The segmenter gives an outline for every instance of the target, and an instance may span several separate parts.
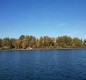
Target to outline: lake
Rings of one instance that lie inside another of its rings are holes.
[[[70,50],[38,50],[22,51],[0,51],[0,80],[86,80],[86,49],[75,49],[77,50],[72,49]]]

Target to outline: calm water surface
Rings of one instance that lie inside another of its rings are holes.
[[[86,80],[86,50],[84,49],[80,49],[82,50],[41,50],[25,51],[0,51],[0,80]]]

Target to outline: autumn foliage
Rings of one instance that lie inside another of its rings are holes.
[[[85,48],[86,46],[86,40],[83,40],[76,37],[74,38],[69,37],[71,36],[61,36],[56,38],[47,36],[42,37],[38,38],[37,38],[33,36],[25,35],[21,35],[18,39],[12,38],[6,38],[0,39],[0,49],[27,49],[31,48],[36,49],[47,49],[62,48]]]

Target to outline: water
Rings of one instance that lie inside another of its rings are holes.
[[[0,80],[86,80],[86,50],[84,49],[80,49],[82,50],[41,50],[25,51],[0,51]]]

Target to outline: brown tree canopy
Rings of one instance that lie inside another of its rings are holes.
[[[86,39],[83,40],[76,37],[72,38],[69,36],[61,36],[54,38],[55,37],[44,36],[39,38],[33,37],[35,36],[25,35],[21,35],[18,39],[12,38],[5,38],[1,39],[0,37],[0,49],[20,49],[35,48],[42,48],[46,49],[49,48],[47,49],[51,48],[49,49],[56,48],[85,48],[86,46]]]

